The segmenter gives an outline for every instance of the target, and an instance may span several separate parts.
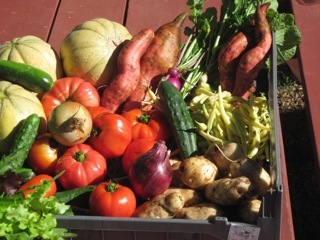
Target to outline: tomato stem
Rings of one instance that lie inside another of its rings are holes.
[[[76,151],[78,152],[75,152],[74,159],[79,162],[81,162],[81,163],[85,161],[86,157],[84,153],[80,151]]]
[[[110,181],[108,185],[107,184],[107,189],[106,190],[111,193],[115,192],[117,188],[116,185],[117,184]]]
[[[93,127],[91,131],[91,136],[95,137],[99,135],[101,133],[101,129],[96,127]]]
[[[150,120],[150,115],[146,114],[148,113],[143,112],[142,114],[138,116],[138,121],[141,123],[148,124]]]

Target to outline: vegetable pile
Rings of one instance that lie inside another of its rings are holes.
[[[271,122],[267,95],[259,90],[260,81],[268,81],[266,76],[270,70],[270,50],[273,44],[277,45],[279,63],[292,58],[301,37],[294,24],[293,15],[277,13],[277,1],[259,1],[253,0],[223,1],[219,20],[214,8],[203,9],[204,0],[191,0],[186,3],[192,14],[183,12],[169,23],[165,23],[156,30],[144,28],[133,37],[123,25],[99,18],[90,20],[75,27],[61,44],[59,63],[54,66],[51,72],[61,72],[59,67],[63,65],[64,75],[54,78],[36,65],[16,62],[10,59],[0,60],[0,113],[0,236],[7,239],[24,238],[60,239],[75,235],[58,227],[54,216],[64,214],[84,214],[116,217],[173,218],[212,220],[217,216],[223,216],[243,222],[254,224],[258,220],[262,198],[272,187],[269,165]],[[94,43],[96,33],[103,37],[108,47],[104,64],[93,66],[100,51]],[[181,42],[184,22],[188,16],[194,25],[189,30],[189,37],[186,43]],[[82,29],[89,29],[92,42],[83,40]],[[0,59],[2,49],[8,50],[9,42],[0,47]],[[285,39],[290,35],[290,43]],[[273,42],[272,33],[277,41]]]

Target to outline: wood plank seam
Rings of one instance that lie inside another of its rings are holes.
[[[46,42],[49,42],[49,40],[51,36],[52,30],[54,26],[54,23],[56,19],[58,12],[58,11],[60,7],[61,1],[63,0],[59,0],[59,4],[58,2],[55,13],[53,19],[52,24],[51,24],[49,32],[47,37]]]
[[[125,7],[125,9],[123,19],[123,23],[121,23],[125,26],[126,26],[128,13],[129,9],[130,0],[127,0]]]

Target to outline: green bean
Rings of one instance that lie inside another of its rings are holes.
[[[241,144],[245,150],[246,150],[248,134],[248,132],[245,126],[245,125],[239,118],[236,114],[233,114],[233,120],[239,133],[239,136],[241,140]]]
[[[208,121],[207,123],[208,131],[210,132],[213,126],[214,120],[216,117],[215,113],[215,109],[213,109],[209,115]]]
[[[269,147],[270,119],[267,98],[263,95],[257,97],[252,94],[250,96],[249,101],[237,96],[232,96],[229,91],[222,91],[220,86],[217,91],[213,91],[207,83],[201,83],[194,93],[196,93],[194,97],[190,102],[190,109],[196,116],[196,120],[198,133],[207,143],[208,148],[214,144],[221,144],[234,141],[241,144],[248,156],[258,160],[265,159],[269,159]]]
[[[219,138],[213,136],[203,131],[199,131],[199,134],[206,139],[212,142],[219,143],[223,143],[223,140]]]
[[[207,106],[203,104],[202,106],[202,110],[204,115],[206,119],[209,119],[210,115],[210,113],[208,111],[206,107]]]
[[[200,123],[202,122],[195,121],[195,123],[196,123],[199,130],[202,131],[206,131],[207,129],[207,125],[204,123]]]

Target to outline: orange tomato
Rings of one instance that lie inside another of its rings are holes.
[[[88,106],[90,107],[86,107],[90,113],[93,120],[97,115],[99,115],[101,113],[105,112],[109,112],[108,111],[105,107],[99,106]]]
[[[56,164],[58,159],[64,150],[64,147],[62,146],[51,137],[51,135],[46,133],[47,134],[42,134],[37,137],[32,146],[30,150],[28,155],[27,162],[36,174],[43,174],[41,173],[47,174],[53,176]]]
[[[46,192],[45,197],[48,197],[53,195],[57,192],[57,188],[56,183],[52,176],[45,174],[40,174],[35,176],[22,185],[18,190],[18,192],[21,192],[24,196],[26,199],[30,193],[34,192],[34,187],[41,184],[43,180],[51,181],[51,185],[49,190]]]
[[[139,157],[150,150],[154,145],[156,142],[157,141],[141,138],[143,139],[137,139],[132,141],[128,146],[122,157],[122,167],[125,173],[128,174],[132,166]]]
[[[163,113],[156,109],[146,112],[140,109],[136,108],[123,113],[122,112],[122,116],[130,122],[132,130],[132,140],[144,138],[151,140],[157,141],[161,140],[166,141],[171,137],[171,131],[167,120]]]

